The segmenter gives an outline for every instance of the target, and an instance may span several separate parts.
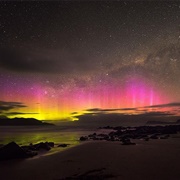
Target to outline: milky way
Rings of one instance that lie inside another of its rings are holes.
[[[72,112],[81,112],[87,109],[96,108],[104,109],[123,108],[132,108],[164,104],[180,101],[180,2],[163,2],[165,1],[158,2],[154,1],[150,2],[133,2],[127,1],[115,2],[96,1],[88,2],[73,2],[65,1],[63,2],[0,2],[0,101],[5,102],[19,102],[25,104],[27,107],[18,107],[5,111],[0,108],[0,115],[5,115],[11,117],[15,116],[31,117],[35,117],[39,119],[69,119]]]

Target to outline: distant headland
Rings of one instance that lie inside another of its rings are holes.
[[[48,123],[38,120],[34,118],[12,118],[12,119],[5,117],[0,117],[0,126],[52,126],[55,124]]]
[[[180,123],[180,119],[176,120],[178,121],[173,122],[169,122],[165,121],[167,122],[163,121],[149,121],[145,124],[150,125],[179,125]]]

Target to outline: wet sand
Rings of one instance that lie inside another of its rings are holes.
[[[17,160],[2,162],[0,162],[0,179],[5,180],[17,179],[18,180],[50,180],[65,179],[68,177],[72,177],[79,179],[86,177],[91,177],[91,179],[107,179],[109,176],[109,179],[130,180],[180,180],[180,138],[171,138],[163,140],[152,140],[148,142],[140,140],[136,140],[137,145],[122,146],[120,142],[99,142],[95,141],[82,143],[82,144],[64,151],[46,156],[38,158],[22,160]]]

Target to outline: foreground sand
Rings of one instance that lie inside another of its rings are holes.
[[[90,174],[104,175],[104,178],[113,175],[112,179],[127,180],[180,180],[180,138],[171,138],[164,140],[151,140],[150,142],[136,141],[138,145],[126,146],[120,145],[120,142],[91,142],[85,143],[62,152],[34,159],[0,162],[0,179],[5,180],[17,179],[18,180],[53,180],[62,179],[68,177],[74,177],[78,175],[85,174],[89,175]]]

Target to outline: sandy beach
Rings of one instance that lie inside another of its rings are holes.
[[[159,179],[168,180],[179,180],[180,176],[180,138],[171,138],[167,140],[152,140],[148,142],[138,140],[134,141],[138,144],[131,146],[124,146],[119,143],[121,142],[99,142],[95,141],[91,142],[86,142],[74,147],[61,152],[50,155],[37,158],[22,160],[5,161],[0,163],[1,175],[1,179],[6,180],[21,179],[32,180],[38,180],[45,179],[49,180],[68,179],[74,179],[82,179],[80,177],[91,176],[91,179],[108,179],[131,180],[135,179],[140,180],[161,180]]]

